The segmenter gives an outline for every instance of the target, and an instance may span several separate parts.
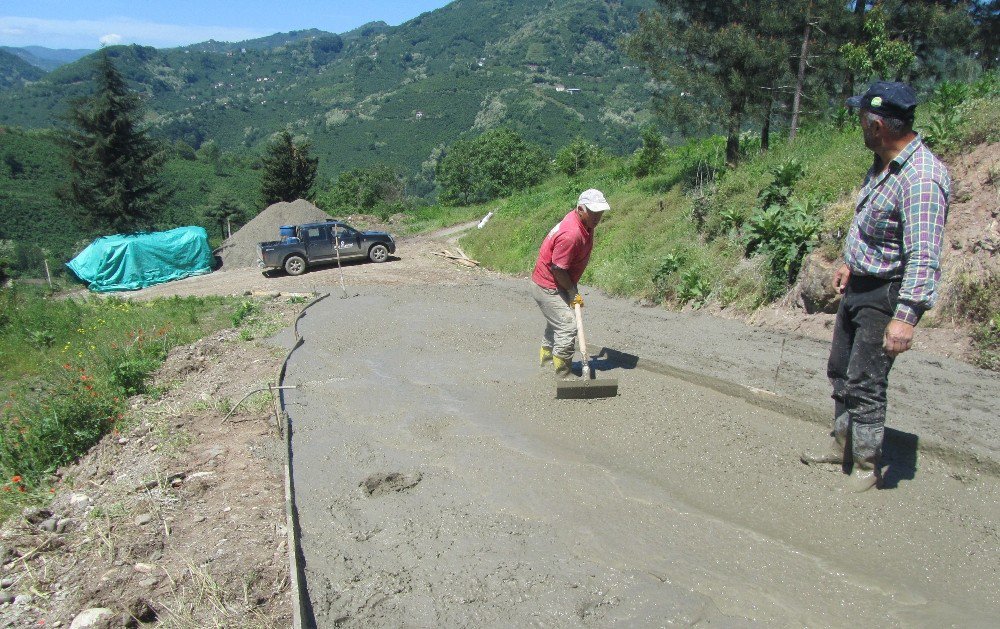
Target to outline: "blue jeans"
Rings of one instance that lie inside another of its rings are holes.
[[[894,361],[883,349],[884,332],[891,319],[897,303],[901,280],[889,280],[852,274],[841,301],[834,330],[827,370],[833,388],[834,410],[834,435],[842,442],[851,437],[853,460],[876,464],[881,454],[887,403],[888,375]]]

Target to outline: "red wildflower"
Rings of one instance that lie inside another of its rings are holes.
[[[20,483],[22,479],[21,475],[16,475],[11,478],[11,482],[16,483]]]
[[[26,492],[26,489],[24,485],[18,485],[18,488],[21,493]]]

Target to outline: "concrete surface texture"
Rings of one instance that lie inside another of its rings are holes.
[[[290,358],[285,383],[300,386],[285,396],[292,425],[293,466],[312,614],[319,626],[655,626],[703,623],[725,626],[994,626],[1000,613],[997,401],[1000,385],[996,374],[914,352],[901,357],[891,377],[887,488],[858,495],[844,492],[847,478],[839,468],[802,466],[798,453],[824,440],[830,401],[824,370],[828,344],[774,333],[706,316],[671,313],[585,292],[588,343],[605,348],[593,364],[597,377],[618,377],[620,396],[601,400],[555,400],[555,381],[536,366],[542,323],[525,281],[480,275],[463,285],[356,286],[344,300],[336,287],[298,323],[305,342]]]

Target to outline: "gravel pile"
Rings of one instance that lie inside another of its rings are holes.
[[[216,253],[221,257],[223,269],[255,266],[257,262],[257,243],[265,241],[279,240],[279,227],[285,225],[294,225],[331,219],[332,217],[308,201],[300,199],[293,202],[278,202],[268,207],[222,243]]]

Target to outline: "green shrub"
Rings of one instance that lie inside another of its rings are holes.
[[[158,361],[150,357],[125,358],[110,367],[109,374],[111,383],[122,391],[125,396],[130,396],[146,392],[146,383],[151,374],[159,365]]]
[[[747,256],[760,252],[768,255],[771,259],[774,278],[774,297],[779,296],[798,275],[802,259],[817,243],[822,223],[817,210],[818,203],[810,200],[804,201],[793,200],[787,207],[773,205],[754,214],[747,225],[748,238],[746,248]]]
[[[245,321],[259,314],[261,310],[259,305],[255,302],[250,300],[243,300],[237,307],[232,318],[232,323],[233,327],[238,327]]]
[[[642,131],[641,135],[642,145],[633,156],[632,165],[632,174],[638,178],[643,178],[658,171],[664,160],[663,149],[663,140],[658,130],[652,126],[647,126]]]
[[[930,110],[930,116],[922,133],[923,139],[928,145],[940,149],[946,149],[952,146],[958,137],[960,125],[963,119],[963,106],[969,94],[969,86],[963,83],[946,81],[939,84],[935,89],[934,94],[929,104]]]
[[[664,255],[661,259],[660,264],[653,277],[654,282],[658,282],[678,272],[680,268],[685,264],[686,256],[682,253],[672,252]]]
[[[578,136],[571,144],[558,151],[554,163],[556,171],[572,176],[597,164],[604,160],[605,156],[602,150],[595,145]]]
[[[773,180],[759,193],[759,207],[766,208],[773,205],[786,205],[793,192],[793,185],[805,175],[805,168],[799,160],[793,158],[788,160],[771,170]]]
[[[681,274],[680,282],[677,287],[676,292],[676,299],[681,305],[690,303],[696,308],[702,306],[709,296],[711,292],[711,284],[703,275],[703,270],[699,267],[695,266],[688,269]]]

